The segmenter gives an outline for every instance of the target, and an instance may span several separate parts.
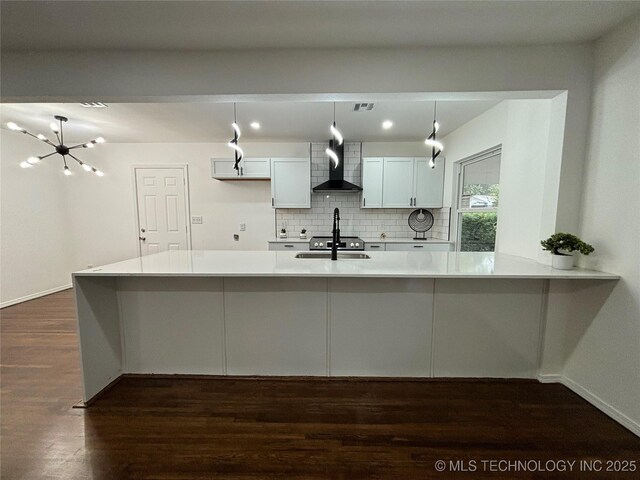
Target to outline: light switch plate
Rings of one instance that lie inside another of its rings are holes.
[[[195,215],[191,216],[191,223],[194,224],[202,224],[203,222],[203,217],[200,215]]]
[[[240,223],[239,226],[240,231],[246,231],[246,223]]]

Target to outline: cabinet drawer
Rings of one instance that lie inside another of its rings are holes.
[[[386,251],[450,251],[450,243],[429,243],[425,242],[421,243],[415,242],[417,243],[386,243]]]
[[[269,250],[274,251],[309,251],[309,244],[306,242],[275,242],[273,243],[269,243]]]
[[[378,251],[382,251],[386,250],[386,246],[385,243],[384,243],[365,242],[365,250]]]

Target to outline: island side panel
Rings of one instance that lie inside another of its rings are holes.
[[[437,279],[435,287],[433,372],[435,377],[488,377],[511,378],[537,378],[540,343],[543,299],[543,279]]]
[[[151,374],[201,374],[224,375],[224,323],[223,282],[222,278],[164,277],[121,277],[118,282],[118,292],[124,336],[124,371],[128,373]]]
[[[330,302],[330,374],[337,376],[431,377],[431,345],[433,310],[433,293],[434,281],[429,279],[362,278],[358,280],[334,278],[329,280]]]
[[[227,355],[227,374],[234,375],[327,375],[327,278],[247,278],[229,277],[224,279],[226,347]]]
[[[121,334],[117,295],[117,286],[115,277],[74,276],[73,280],[77,311],[78,333],[83,386],[83,401],[87,402],[120,376],[122,372],[122,361]]]

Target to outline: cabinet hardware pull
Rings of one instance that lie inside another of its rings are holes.
[[[274,205],[274,198],[272,198],[272,202],[271,203],[273,207]]]
[[[363,206],[366,206],[366,198],[363,198]]]
[[[370,248],[380,248],[380,246],[378,245],[371,245]]]
[[[291,245],[284,245],[284,247],[288,248],[292,248],[295,246]]]
[[[425,246],[421,245],[414,245],[413,248],[422,248]]]

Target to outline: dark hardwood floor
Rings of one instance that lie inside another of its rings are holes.
[[[71,290],[1,310],[1,374],[1,467],[2,479],[205,479],[212,478],[251,479],[277,477],[292,479],[341,478],[410,479],[441,478],[625,478],[625,474],[611,472],[583,473],[575,463],[572,473],[493,471],[486,460],[531,460],[535,461],[600,460],[604,469],[608,460],[633,460],[640,469],[640,439],[562,386],[525,381],[379,381],[325,379],[305,380],[275,379],[125,378],[87,409],[71,408],[81,397],[77,343]],[[436,471],[436,460],[462,461],[468,470],[475,460],[476,472],[453,473],[448,462],[444,472]],[[637,472],[626,474],[626,478],[640,478]]]

